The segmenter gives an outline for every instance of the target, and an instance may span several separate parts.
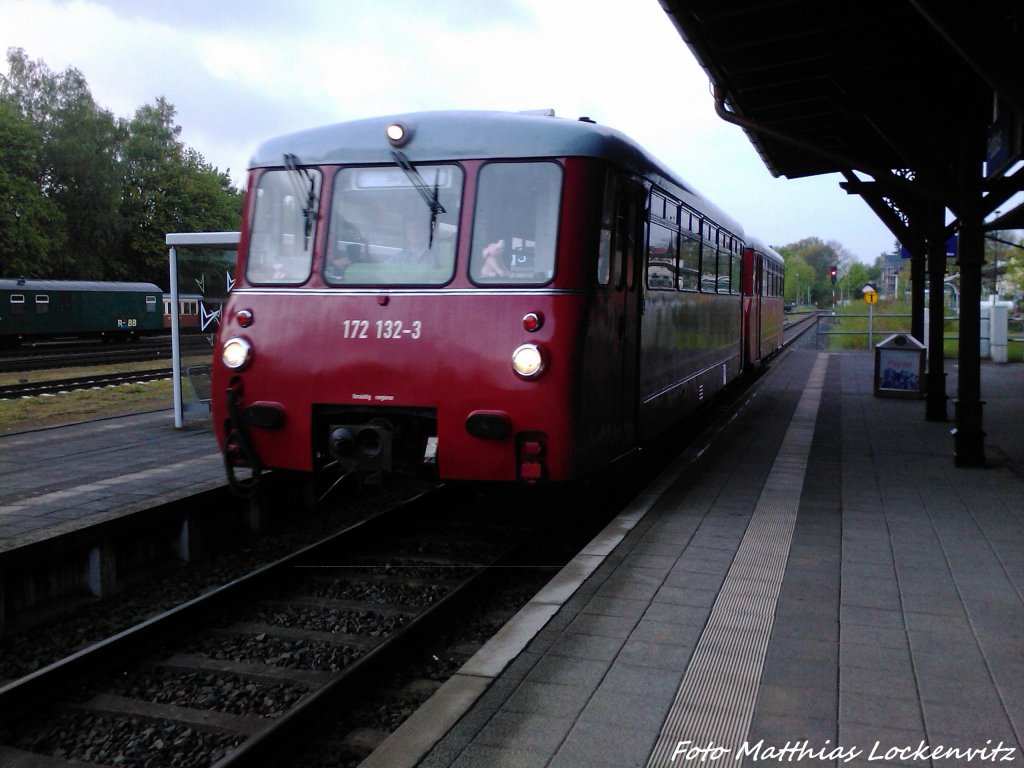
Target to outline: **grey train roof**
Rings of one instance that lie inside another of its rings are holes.
[[[50,280],[20,279],[0,279],[0,290],[21,291],[59,291],[136,292],[162,293],[161,289],[153,283],[135,282],[81,281],[63,280]]]
[[[747,235],[745,238],[746,243],[754,249],[770,256],[775,261],[781,263],[785,260],[776,250],[756,236]]]
[[[742,227],[634,141],[617,130],[591,122],[535,114],[491,111],[437,111],[381,116],[315,128],[271,139],[258,146],[249,167],[282,167],[284,154],[294,154],[302,165],[373,163],[393,163],[392,146],[384,132],[388,125],[399,121],[413,134],[401,149],[412,162],[481,159],[500,157],[600,157],[628,169],[654,175],[681,188],[697,199],[684,201],[707,212],[719,223],[736,234],[743,236]]]

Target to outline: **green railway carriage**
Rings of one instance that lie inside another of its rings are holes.
[[[0,279],[0,345],[8,346],[23,341],[67,337],[89,337],[115,340],[132,340],[142,333],[163,331],[162,302],[163,292],[153,283],[19,279]]]

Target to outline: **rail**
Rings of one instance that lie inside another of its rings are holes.
[[[36,721],[25,717],[47,705],[119,716],[137,705],[159,721],[188,726],[198,719],[235,738],[235,746],[219,759],[210,754],[218,767],[274,764],[272,759],[301,742],[326,710],[351,702],[379,677],[383,666],[405,657],[422,643],[424,635],[448,624],[480,599],[479,590],[502,572],[501,566],[530,540],[528,529],[496,528],[493,523],[476,526],[449,524],[460,536],[433,543],[429,535],[395,536],[444,505],[437,488],[327,537],[292,554],[0,688],[0,732],[35,728]],[[154,665],[151,655],[156,647],[164,667],[227,671],[244,679],[297,686],[306,692],[274,716],[194,713],[190,707],[169,707],[115,691],[108,693],[105,678],[115,667],[122,675]],[[354,649],[341,668],[306,673],[272,665],[257,665],[199,660],[188,644],[215,622],[221,631],[240,636],[308,637]],[[310,583],[324,583],[323,571],[377,561],[387,563],[386,577],[401,585],[421,582],[424,577],[402,575],[425,568],[445,573],[435,599],[381,603],[378,594],[348,599],[323,597]],[[379,614],[380,628],[362,635],[357,629],[291,630],[289,622],[274,623],[292,600],[299,615],[313,605],[357,616]],[[75,703],[68,703],[68,691],[77,684],[89,686],[74,695]],[[269,619],[249,606],[270,604]],[[213,621],[231,612],[234,617],[224,625]],[[401,549],[407,537],[412,549]],[[167,657],[166,648],[178,650]]]

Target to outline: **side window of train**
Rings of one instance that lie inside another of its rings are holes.
[[[741,293],[742,269],[742,251],[738,238],[733,238],[733,245],[731,251],[731,293],[736,294]]]
[[[10,309],[12,314],[20,314],[24,312],[25,298],[23,294],[10,294]]]
[[[677,286],[679,290],[690,291],[698,291],[700,279],[700,247],[699,232],[700,220],[695,214],[684,208],[681,212],[678,268],[677,279]]]
[[[613,240],[614,282],[616,289],[632,290],[636,288],[637,280],[637,262],[640,257],[639,247],[643,240],[644,211],[646,195],[642,186],[632,181],[620,178],[617,187]]]
[[[700,291],[706,293],[717,293],[717,242],[718,232],[716,227],[707,221],[703,221],[701,225],[702,242],[701,247],[701,276]]]
[[[248,252],[246,275],[249,282],[294,285],[304,283],[310,276],[315,233],[312,219],[316,212],[307,210],[308,201],[305,182],[296,171],[272,170],[264,173],[259,178]],[[314,183],[314,193],[318,200],[320,192],[320,172],[314,169],[309,171]]]
[[[562,186],[562,168],[554,162],[493,162],[483,166],[479,172],[470,261],[470,278],[479,284],[541,285],[552,281],[555,271],[555,261]]]
[[[613,172],[609,171],[606,175],[604,190],[599,237],[599,246],[597,270],[598,285],[605,286],[610,285],[612,272],[614,251],[612,241],[615,218],[615,209],[617,197],[616,190],[616,178]],[[615,270],[620,268],[618,260],[616,259]]]
[[[716,289],[718,293],[730,293],[732,237],[720,230],[717,254],[717,268]]]
[[[649,290],[675,290],[676,286],[675,276],[676,272],[676,233],[662,224],[652,222],[649,227],[647,261],[646,285]]]

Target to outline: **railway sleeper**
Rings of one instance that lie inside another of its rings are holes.
[[[222,636],[250,636],[258,638],[272,637],[301,642],[320,642],[337,646],[343,646],[362,651],[369,651],[378,646],[383,638],[341,633],[333,633],[279,626],[271,626],[256,624],[244,624],[240,623],[225,627],[213,628],[209,630],[211,634]]]
[[[60,706],[64,711],[94,714],[130,719],[137,718],[157,723],[172,722],[188,727],[206,731],[235,734],[245,737],[250,737],[264,730],[270,719],[251,715],[236,715],[215,710],[202,710],[170,704],[155,703],[113,694],[99,693],[83,702],[68,703]]]

